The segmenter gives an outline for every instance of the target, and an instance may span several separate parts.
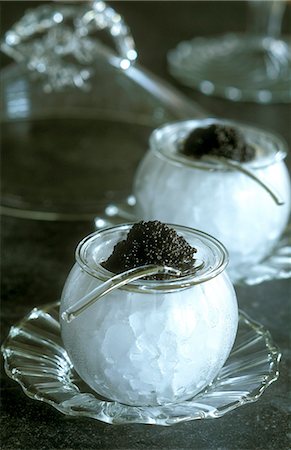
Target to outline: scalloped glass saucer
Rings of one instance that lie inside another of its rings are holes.
[[[266,281],[285,279],[291,278],[291,223],[290,221],[279,241],[274,248],[271,254],[262,261],[248,268],[248,273],[241,273],[237,272],[230,274],[232,282],[237,285],[245,285],[250,286],[259,284]],[[105,228],[114,225],[126,222],[133,222],[141,220],[135,213],[135,197],[131,195],[121,202],[108,204],[108,205],[104,210],[103,214],[95,218],[95,225],[97,229]]]
[[[278,379],[279,373],[279,364],[281,355],[270,334],[264,327],[248,317],[244,312],[240,311],[238,332],[233,349],[226,363],[213,383],[193,398],[180,403],[148,407],[129,406],[101,398],[81,380],[75,371],[61,341],[59,318],[59,303],[55,303],[33,309],[20,323],[12,327],[8,336],[2,347],[5,363],[5,369],[8,376],[19,383],[27,396],[33,399],[48,403],[64,414],[73,416],[88,417],[112,424],[144,423],[168,426],[181,422],[199,419],[212,419],[220,417],[244,404],[256,401],[270,384]]]

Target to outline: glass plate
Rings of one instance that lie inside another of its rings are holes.
[[[246,285],[250,286],[259,284],[266,281],[285,279],[291,278],[291,221],[289,223],[280,239],[270,255],[262,261],[253,266],[248,268],[248,274],[241,272],[232,273],[231,276],[232,282],[237,285]],[[105,209],[103,215],[97,216],[95,219],[95,225],[97,229],[100,229],[121,223],[137,221],[141,219],[135,215],[135,197],[131,195],[121,202],[119,203],[109,204]]]
[[[211,419],[220,417],[238,407],[257,400],[269,385],[279,377],[279,363],[281,355],[270,334],[264,327],[252,320],[240,310],[238,332],[233,349],[226,363],[215,380],[203,391],[190,400],[175,404],[150,407],[134,407],[107,400],[98,396],[82,381],[74,370],[71,362],[63,346],[60,333],[59,314],[59,302],[45,306],[35,308],[17,325],[12,327],[2,349],[5,361],[5,368],[8,375],[20,384],[28,397],[48,403],[64,414],[73,416],[90,417],[110,424],[141,423],[169,426],[181,422],[199,419]]]
[[[3,101],[0,105],[1,144],[4,150],[2,157],[2,185],[1,208],[3,214],[33,219],[50,220],[89,220],[102,211],[108,202],[119,201],[130,193],[132,178],[138,164],[148,146],[148,137],[155,128],[165,122],[199,116],[198,109],[189,107],[188,113],[184,101],[170,88],[166,88],[163,82],[156,81],[137,65],[126,72],[126,76],[121,72],[104,63],[99,65],[94,77],[90,91],[86,92],[68,89],[64,92],[53,92],[44,96],[42,85],[33,81],[15,65],[9,67],[0,73],[1,84],[3,89]],[[158,93],[166,99],[172,99],[175,107],[170,107],[169,103],[149,95],[149,91],[154,83]],[[20,113],[14,104],[16,100],[24,106]],[[146,89],[139,84],[142,79],[146,83]],[[127,98],[135,99],[128,103]]]

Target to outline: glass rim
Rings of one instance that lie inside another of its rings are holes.
[[[174,224],[166,224],[170,227],[173,228],[183,236],[183,231],[190,234],[200,240],[208,252],[212,252],[216,260],[214,264],[209,264],[189,275],[163,280],[158,280],[140,279],[123,286],[122,289],[140,292],[155,292],[159,291],[163,293],[187,288],[210,280],[214,278],[224,271],[229,261],[229,257],[228,252],[224,245],[218,240],[212,236],[204,232],[185,226]],[[117,232],[121,233],[130,229],[134,223],[126,223],[106,228],[90,234],[80,241],[76,249],[75,254],[76,262],[82,270],[91,276],[102,281],[106,281],[116,274],[105,269],[101,264],[95,262],[94,267],[88,262],[88,252],[91,246],[95,244],[96,239],[101,235],[109,237]]]
[[[207,118],[185,120],[168,123],[157,128],[151,133],[149,140],[151,149],[160,157],[178,166],[190,167],[211,171],[228,171],[233,170],[218,162],[214,167],[213,163],[189,157],[178,151],[178,147],[189,132],[198,127],[206,127],[215,123],[223,125],[229,125],[239,129],[246,137],[246,141],[254,147],[258,149],[259,145],[253,142],[254,136],[258,137],[264,137],[272,147],[268,155],[258,157],[250,161],[241,163],[242,165],[251,169],[262,169],[285,159],[288,153],[288,147],[286,141],[276,133],[267,131],[259,127],[232,120],[211,117]]]

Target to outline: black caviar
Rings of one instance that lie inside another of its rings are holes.
[[[193,269],[194,261],[195,263],[194,255],[198,250],[189,245],[183,237],[178,235],[176,231],[165,224],[158,221],[142,221],[133,225],[128,234],[126,239],[116,244],[112,254],[106,261],[102,263],[103,267],[114,273],[120,273],[129,269],[149,264],[166,265],[182,271]],[[165,279],[172,278],[174,275],[164,274],[159,274],[147,277],[151,279]]]
[[[239,130],[230,126],[218,124],[213,124],[207,127],[203,127],[195,128],[186,138],[181,146],[180,151],[186,155],[191,157],[200,158],[205,155],[223,157],[241,162],[246,162],[251,160],[254,158],[255,152],[254,148],[248,144]]]

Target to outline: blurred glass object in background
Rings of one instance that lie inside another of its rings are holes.
[[[168,60],[170,73],[186,85],[193,87],[205,94],[223,97],[233,101],[250,101],[260,103],[291,102],[291,42],[290,37],[283,37],[281,32],[283,16],[286,8],[286,2],[282,0],[254,0],[248,2],[249,13],[248,28],[246,34],[236,33],[231,33],[220,36],[204,38],[199,37],[189,41],[182,42],[173,50],[168,53]]]
[[[204,115],[201,110],[169,86],[135,63],[137,52],[129,29],[120,15],[101,0],[74,4],[45,4],[26,13],[5,35],[0,48],[16,62],[2,70],[1,75],[2,182],[1,213],[21,217],[46,220],[74,220],[91,219],[106,206],[109,201],[121,199],[130,193],[132,177],[137,164],[147,148],[148,135],[156,126],[168,121]],[[116,53],[110,46],[112,40],[116,48]]]

